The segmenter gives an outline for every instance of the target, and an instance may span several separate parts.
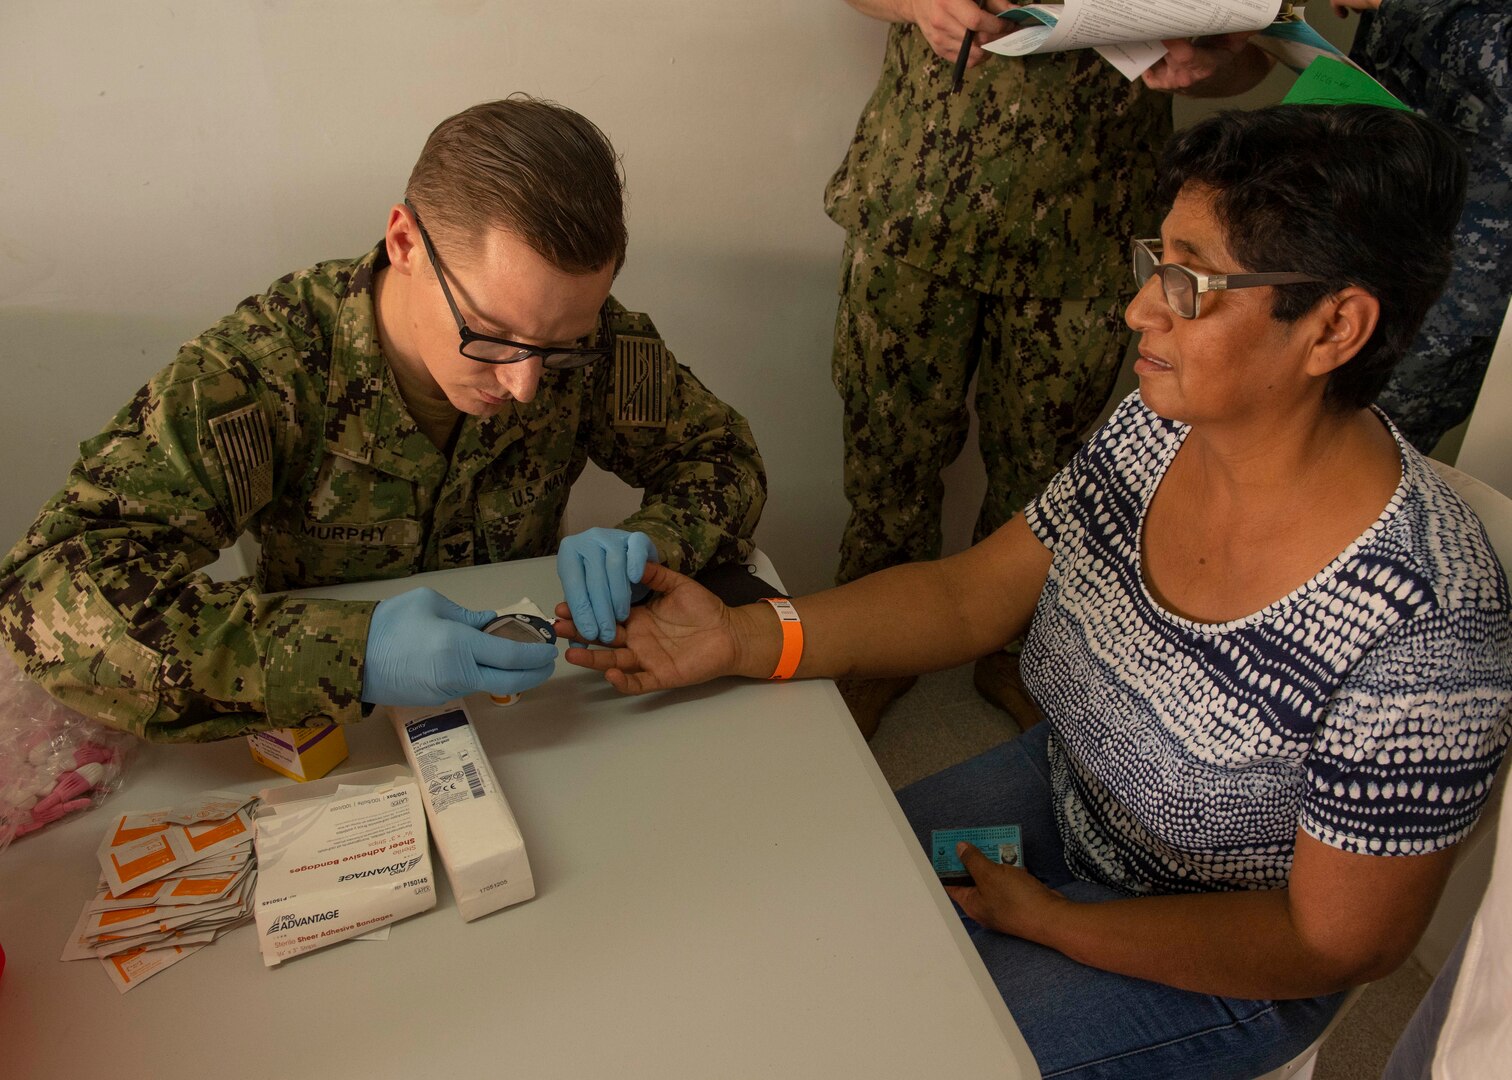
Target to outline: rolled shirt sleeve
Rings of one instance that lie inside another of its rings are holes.
[[[262,596],[245,582],[214,583],[201,571],[240,536],[246,516],[256,511],[216,453],[207,420],[230,409],[277,410],[277,400],[193,343],[122,409],[102,433],[83,444],[65,487],[47,503],[30,531],[0,564],[0,633],[31,676],[67,705],[152,741],[195,741],[231,737],[258,729],[357,719],[360,715],[361,666],[372,604]]]

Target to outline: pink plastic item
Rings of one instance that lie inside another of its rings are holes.
[[[75,766],[81,766],[92,763],[103,763],[111,761],[115,756],[113,751],[107,747],[91,741],[86,743],[81,747],[73,751]]]
[[[34,818],[51,807],[74,799],[100,785],[107,774],[105,767],[99,763],[93,762],[82,766],[76,770],[63,773],[51,793],[42,798],[32,809]]]
[[[0,648],[0,852],[14,838],[35,832],[55,821],[98,804],[118,786],[120,774],[134,748],[136,738],[90,720],[55,701],[18,669],[8,652]]]

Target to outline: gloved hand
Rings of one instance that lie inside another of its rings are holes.
[[[634,588],[639,584],[647,562],[660,563],[659,553],[647,534],[614,529],[596,528],[564,538],[557,554],[557,569],[572,620],[584,640],[596,640],[607,643],[614,639],[617,624],[628,619]]]
[[[417,588],[378,603],[370,621],[364,666],[362,700],[371,704],[417,706],[432,706],[478,691],[501,696],[521,693],[546,681],[552,675],[557,654],[554,645],[511,641],[483,633],[480,629],[495,617],[493,612],[466,610],[429,588]]]

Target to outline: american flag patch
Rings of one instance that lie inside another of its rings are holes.
[[[272,442],[267,416],[258,405],[254,404],[233,412],[211,419],[209,426],[216,450],[226,474],[235,520],[239,526],[271,500],[272,488]]]
[[[666,427],[668,406],[673,384],[673,364],[660,338],[617,333],[615,337],[613,412],[615,426],[641,426]]]

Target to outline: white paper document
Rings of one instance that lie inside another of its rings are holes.
[[[1037,4],[1011,8],[997,14],[1021,27],[1005,36],[982,46],[985,50],[1013,57],[1091,47],[1129,78],[1135,78],[1165,55],[1162,39],[1187,38],[1264,29],[1273,23],[1282,9],[1281,0],[1067,0],[1059,4]]]
[[[436,897],[423,804],[415,778],[402,767],[387,767],[263,791],[256,818],[258,870],[255,904],[260,949],[267,967],[307,952],[364,934],[435,906]]]

